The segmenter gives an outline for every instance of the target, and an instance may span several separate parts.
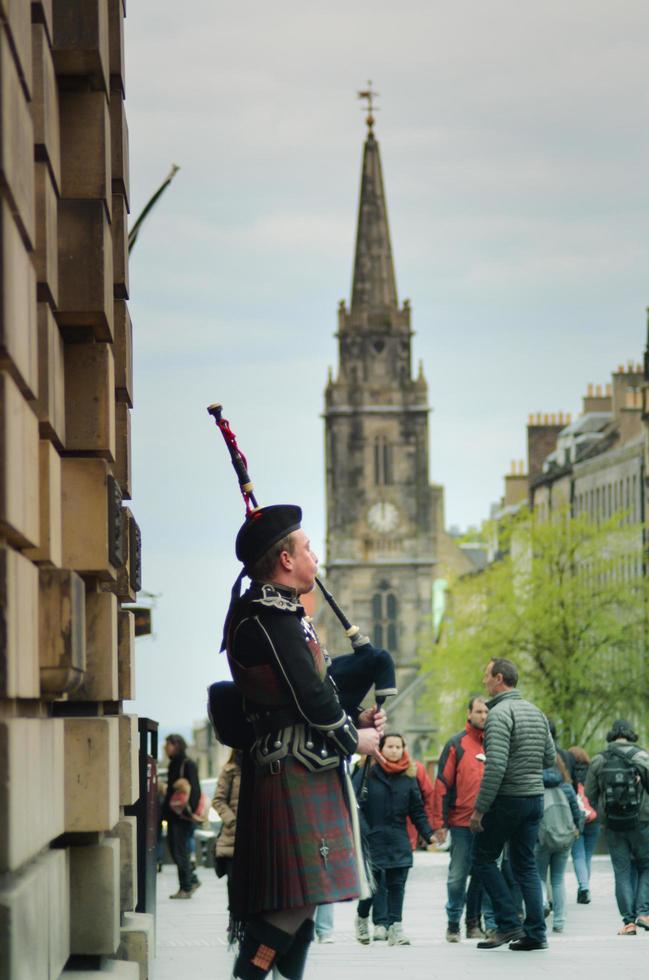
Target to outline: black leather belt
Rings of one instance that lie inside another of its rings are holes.
[[[289,708],[267,711],[250,717],[256,737],[258,738],[276,731],[282,728],[299,723],[302,719],[296,715],[295,709]]]

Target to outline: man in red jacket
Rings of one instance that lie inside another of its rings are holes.
[[[446,907],[448,922],[446,938],[449,942],[460,942],[460,919],[466,901],[466,938],[483,938],[480,922],[482,897],[482,888],[472,881],[467,894],[467,880],[471,872],[473,839],[469,824],[479,790],[484,768],[483,731],[489,711],[483,697],[475,696],[469,701],[467,722],[464,730],[448,740],[440,756],[434,796],[432,825],[436,841],[440,844],[444,842],[449,831],[451,836],[449,869],[447,885],[448,899]]]

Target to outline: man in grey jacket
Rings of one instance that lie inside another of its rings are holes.
[[[616,899],[623,922],[618,935],[636,935],[637,926],[649,931],[649,754],[634,744],[639,738],[628,721],[617,719],[606,736],[608,747],[593,758],[589,768],[584,789],[589,800],[602,819],[614,872]]]
[[[556,751],[545,715],[540,709],[522,698],[517,690],[518,670],[512,662],[503,658],[493,658],[486,666],[483,682],[491,698],[484,736],[486,762],[480,789],[469,826],[476,835],[473,870],[490,896],[498,926],[497,932],[478,944],[478,948],[495,948],[507,943],[515,952],[547,948],[542,892],[534,852],[543,811],[543,769],[555,764]],[[525,904],[526,917],[522,927],[509,888],[497,864],[505,843],[509,843],[509,859],[513,874],[520,887]]]

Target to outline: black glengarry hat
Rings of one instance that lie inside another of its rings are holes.
[[[276,543],[301,526],[302,514],[301,507],[294,505],[273,505],[252,510],[247,516],[237,535],[235,548],[237,557],[244,565],[246,572]]]

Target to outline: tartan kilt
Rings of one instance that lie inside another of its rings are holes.
[[[262,912],[330,903],[357,898],[360,892],[358,867],[349,813],[342,785],[341,773],[337,769],[312,772],[290,754],[281,760],[279,773],[273,774],[268,767],[260,768],[247,756],[243,764],[238,810],[233,872],[231,914],[235,921],[242,922]]]

